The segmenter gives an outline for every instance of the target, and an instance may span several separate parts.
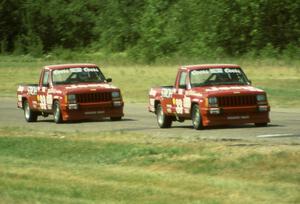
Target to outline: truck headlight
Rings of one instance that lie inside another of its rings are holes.
[[[256,95],[257,102],[267,101],[266,100],[266,95],[262,94],[258,94],[260,95]]]
[[[74,94],[69,94],[68,96],[67,94],[68,103],[76,103],[76,95]]]
[[[113,99],[114,98],[120,98],[120,92],[116,91],[115,91],[111,93]]]
[[[218,102],[217,97],[209,97],[208,100],[208,105],[214,107],[218,106]]]

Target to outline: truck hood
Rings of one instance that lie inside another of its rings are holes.
[[[83,93],[96,92],[115,91],[119,90],[120,89],[110,84],[102,83],[92,84],[88,84],[84,83],[86,84],[81,84],[63,85],[57,86],[56,89],[59,89],[66,93]]]
[[[201,87],[193,88],[192,91],[198,93],[203,93],[203,95],[208,95],[206,96],[212,95],[216,96],[220,95],[224,95],[243,94],[255,94],[264,93],[264,91],[260,89],[256,88],[252,86],[246,85],[223,85],[219,86]]]

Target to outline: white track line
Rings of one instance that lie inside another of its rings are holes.
[[[256,136],[259,138],[265,138],[280,137],[291,137],[296,136],[298,135],[287,133],[285,134],[274,134],[260,135]]]

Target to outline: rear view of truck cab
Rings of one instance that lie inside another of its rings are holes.
[[[217,64],[213,65],[202,65],[182,66],[178,71],[174,87],[152,88],[149,94],[150,99],[149,104],[149,111],[156,113],[158,125],[163,128],[170,127],[173,121],[177,121],[182,122],[187,119],[191,119],[194,129],[201,129],[206,126],[229,125],[253,123],[257,126],[265,126],[270,122],[269,115],[270,107],[267,100],[267,95],[263,90],[253,87],[241,68],[237,65],[230,65],[226,64],[220,65]]]
[[[112,120],[120,120],[124,116],[123,111],[124,104],[120,90],[120,89],[110,84],[111,79],[106,79],[98,67],[93,64],[66,64],[62,65],[57,65],[45,66],[41,74],[39,84],[33,85],[20,85],[17,92],[18,98],[18,107],[24,109],[25,118],[28,122],[32,122],[36,121],[38,116],[48,116],[49,114],[53,114],[55,123],[59,123],[65,121],[70,121],[86,119],[100,119],[108,117]]]

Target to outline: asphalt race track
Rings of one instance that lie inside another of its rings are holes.
[[[54,132],[92,132],[115,131],[140,132],[154,136],[185,139],[193,141],[209,139],[213,140],[236,141],[243,140],[255,142],[261,142],[287,144],[300,145],[300,109],[271,109],[271,122],[268,127],[256,127],[252,124],[237,126],[209,128],[202,130],[195,130],[192,128],[190,120],[183,122],[185,123],[174,122],[171,129],[161,129],[157,127],[155,115],[147,111],[147,104],[125,104],[125,116],[122,121],[112,122],[110,120],[94,121],[86,121],[71,123],[55,124],[51,115],[47,118],[39,117],[38,122],[32,123],[27,123],[24,118],[23,111],[16,107],[16,98],[0,98],[0,128],[12,128],[16,127],[20,128],[24,127],[36,130]]]

